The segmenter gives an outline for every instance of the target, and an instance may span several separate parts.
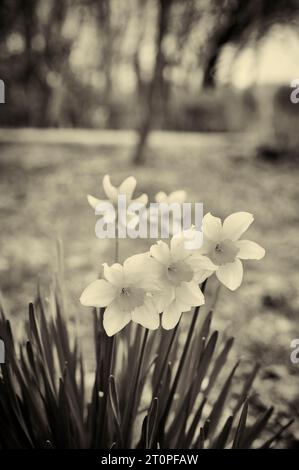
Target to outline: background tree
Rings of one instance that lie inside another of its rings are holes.
[[[144,108],[142,113],[141,124],[139,131],[139,139],[135,151],[133,160],[135,164],[141,164],[144,159],[144,152],[147,139],[155,113],[156,108],[155,104],[156,96],[159,87],[162,88],[163,78],[163,74],[165,63],[165,58],[163,50],[163,40],[167,32],[170,18],[170,11],[173,0],[159,0],[158,2],[157,25],[156,48],[153,72],[151,80],[145,92]]]
[[[205,47],[203,53],[203,87],[215,87],[216,68],[219,58],[224,48],[228,44],[236,44],[241,49],[251,41],[258,41],[267,35],[272,26],[278,24],[295,24],[296,19],[299,11],[299,2],[296,0],[253,0],[246,2],[239,0],[213,0],[210,4],[210,14],[213,19]]]
[[[213,93],[217,80],[217,71],[223,51],[230,44],[238,52],[248,45],[256,44],[272,31],[272,27],[279,24],[298,30],[299,1],[295,0],[254,0],[247,2],[239,0],[148,0],[51,0],[0,0],[0,76],[7,84],[7,103],[0,110],[0,125],[58,127],[129,128],[138,130],[138,141],[132,157],[136,165],[145,162],[147,139],[152,128],[194,131],[221,131],[235,129],[226,114],[227,104],[239,99],[233,87],[222,92],[220,87]],[[237,118],[238,123],[241,128],[242,119]]]

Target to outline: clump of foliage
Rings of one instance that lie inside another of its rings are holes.
[[[258,243],[240,238],[253,221],[253,215],[244,211],[232,214],[223,221],[209,213],[204,216],[202,223],[203,244],[197,245],[199,232],[194,229],[176,233],[168,244],[160,240],[147,251],[130,257],[119,264],[119,232],[128,225],[115,210],[120,197],[128,198],[127,216],[132,216],[132,203],[139,201],[145,211],[148,200],[146,193],[133,200],[133,194],[137,183],[134,177],[128,177],[117,187],[111,184],[109,174],[103,177],[103,189],[109,201],[103,201],[89,195],[88,203],[113,226],[118,221],[116,238],[112,237],[115,245],[115,262],[111,267],[104,263],[101,276],[86,287],[80,298],[81,304],[93,308],[95,359],[94,381],[90,391],[86,382],[86,363],[79,349],[77,340],[72,338],[69,324],[66,319],[66,302],[60,268],[55,282],[47,296],[39,288],[35,303],[29,306],[28,340],[25,344],[14,340],[10,324],[1,308],[0,333],[6,347],[6,362],[1,365],[0,386],[0,448],[75,448],[100,449],[123,448],[164,449],[177,448],[186,449],[271,447],[291,422],[269,433],[268,424],[274,408],[266,409],[262,415],[254,418],[248,414],[250,390],[259,368],[255,365],[238,392],[233,394],[235,375],[240,363],[232,364],[228,357],[234,341],[232,337],[220,340],[218,331],[211,330],[212,312],[207,309],[203,310],[207,280],[215,274],[220,282],[233,292],[242,284],[244,259],[263,259],[265,251]],[[161,202],[183,202],[186,196],[185,191],[176,191],[167,196],[163,191],[157,194],[155,199]],[[180,326],[183,311],[189,323],[186,334]],[[60,266],[62,257],[59,249]]]
[[[57,282],[50,301],[39,292],[35,303],[29,305],[28,340],[24,343],[14,340],[10,323],[1,308],[0,335],[5,342],[6,360],[1,366],[0,385],[0,447],[4,449],[11,448],[87,448],[91,449],[128,448],[164,449],[171,448],[250,448],[254,446],[266,448],[272,447],[291,422],[269,435],[268,424],[274,409],[267,409],[261,416],[249,420],[248,411],[250,390],[259,368],[255,366],[244,382],[237,398],[231,399],[238,363],[228,370],[228,356],[233,344],[233,337],[219,344],[219,332],[211,330],[212,312],[201,313],[197,306],[191,316],[187,337],[182,339],[177,327],[170,331],[149,331],[133,323],[118,336],[108,337],[103,329],[101,309],[93,309],[96,366],[91,394],[87,394],[85,379],[85,365],[76,340],[72,340],[65,317],[64,304],[59,282]]]

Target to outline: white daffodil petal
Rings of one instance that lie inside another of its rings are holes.
[[[146,206],[148,202],[148,198],[147,194],[143,193],[143,194],[136,198],[137,199],[132,200],[133,203],[137,203],[142,204]]]
[[[126,178],[121,184],[118,189],[118,193],[121,194],[125,195],[127,199],[127,202],[131,201],[133,194],[134,191],[136,187],[137,182],[136,180],[133,176],[129,176],[131,177]]]
[[[119,303],[114,302],[107,307],[104,313],[103,321],[103,325],[106,332],[108,336],[112,336],[122,330],[131,320],[131,313],[124,311],[119,308]]]
[[[205,302],[204,296],[201,290],[198,285],[194,282],[183,282],[180,286],[175,289],[175,294],[176,300],[177,300],[184,303],[184,304],[192,306],[196,306],[203,305]]]
[[[126,282],[129,285],[137,286],[142,289],[148,292],[153,292],[161,290],[161,279],[163,272],[164,267],[149,255],[149,252],[140,254],[134,255],[128,258],[124,263],[124,270]]]
[[[197,250],[197,254],[205,255],[206,254],[210,253],[215,246],[217,242],[211,240],[204,236],[202,246]]]
[[[169,204],[174,203],[179,203],[181,204],[185,202],[187,197],[187,195],[186,191],[182,190],[178,190],[169,194],[168,198],[168,202]]]
[[[253,259],[258,260],[262,259],[265,255],[265,249],[258,244],[252,241],[246,240],[240,240],[236,242],[237,249],[239,247],[239,251],[236,256],[241,259]]]
[[[167,288],[163,289],[159,292],[155,293],[152,295],[152,299],[158,312],[160,313],[164,311],[172,302],[175,298],[175,291],[174,287],[170,286]]]
[[[124,265],[124,271],[127,276],[129,274],[133,271],[140,271],[145,268],[144,267],[144,263],[145,263],[150,260],[149,256],[148,252],[144,252],[136,255],[131,256],[125,260]]]
[[[171,258],[173,262],[181,260],[183,260],[189,256],[190,256],[190,251],[186,250],[185,247],[184,240],[185,242],[183,235],[182,237],[178,237],[174,236],[171,240]]]
[[[86,287],[81,296],[80,299],[81,304],[85,306],[104,307],[108,305],[113,301],[115,297],[117,292],[115,287],[105,280],[101,279],[102,280],[96,280],[94,281]]]
[[[106,195],[109,200],[115,204],[117,204],[118,198],[118,192],[116,187],[111,184],[109,175],[105,175],[103,179],[103,188]]]
[[[218,268],[217,267],[207,256],[199,255],[201,254],[194,253],[189,257],[187,261],[189,265],[190,265],[195,272],[201,270],[207,270],[214,271]]]
[[[181,229],[175,233],[172,240],[178,239],[182,239],[184,243],[185,249],[187,243],[192,243],[193,241],[197,242],[200,237],[202,240],[202,232],[198,232],[195,228],[196,227],[192,227],[190,228],[185,230],[181,230]],[[198,245],[196,248],[198,249]],[[189,250],[189,245],[188,248]]]
[[[156,244],[151,246],[150,251],[150,255],[160,263],[166,266],[168,266],[170,262],[170,251],[168,245],[164,242],[159,240]]]
[[[102,202],[100,199],[98,199],[93,196],[89,194],[87,196],[87,200],[90,206],[94,209],[96,209],[97,205]]]
[[[187,262],[191,267],[194,273],[193,281],[198,284],[203,282],[215,272],[218,268],[218,266],[214,265],[208,257],[194,253],[187,260]]]
[[[176,326],[179,321],[182,314],[182,310],[180,309],[178,304],[174,301],[165,309],[162,315],[162,327],[167,330],[173,329]]]
[[[247,212],[236,212],[227,217],[223,222],[223,226],[222,239],[229,239],[233,241],[238,240],[241,236],[248,228],[251,224],[253,222],[254,218],[252,214]]]
[[[167,196],[165,192],[159,191],[161,192],[158,192],[155,196],[155,201],[158,203],[166,202],[167,200]]]
[[[142,306],[135,308],[132,314],[132,320],[137,323],[148,329],[153,330],[159,328],[160,324],[160,318],[158,313],[154,305],[150,299],[145,302]]]
[[[206,279],[213,275],[215,271],[205,270],[199,270],[195,275],[193,279],[193,281],[199,284],[203,283]]]
[[[203,237],[203,233],[204,232],[193,229],[188,229],[190,230],[183,231],[184,237],[184,246],[189,252],[193,252],[195,251],[197,252],[202,248],[204,240]]]
[[[219,281],[231,290],[235,290],[241,285],[243,276],[243,269],[242,262],[237,258],[233,263],[229,263],[223,266],[220,266],[218,270],[216,271],[216,275]]]
[[[202,223],[204,239],[206,237],[211,240],[216,241],[220,240],[222,231],[222,226],[221,219],[213,216],[211,213],[207,213],[203,218],[203,223]]]
[[[137,283],[138,287],[144,290],[149,293],[156,293],[161,291],[161,276],[157,277],[151,272],[149,272],[148,275],[142,274],[138,279]]]
[[[111,266],[109,266],[105,263],[103,263],[104,272],[104,276],[107,280],[110,283],[117,287],[122,288],[124,285],[124,269],[122,265],[118,263],[116,263]]]

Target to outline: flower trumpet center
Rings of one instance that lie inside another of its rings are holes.
[[[137,288],[131,286],[129,287],[123,287],[120,292],[117,300],[121,309],[124,310],[129,311],[133,310],[138,307],[139,307],[144,303],[145,293],[143,289]]]
[[[167,276],[173,285],[177,286],[181,284],[183,282],[188,282],[192,280],[194,275],[193,271],[189,265],[184,261],[178,261],[169,265],[167,269]]]
[[[209,257],[214,264],[219,265],[225,265],[225,264],[234,262],[234,261],[239,250],[236,246],[234,242],[228,239],[217,243],[208,254]]]

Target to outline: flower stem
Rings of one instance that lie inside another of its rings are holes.
[[[132,430],[132,420],[133,420],[140,401],[142,390],[140,390],[140,394],[138,394],[138,389],[141,384],[139,383],[140,381],[141,373],[143,366],[147,341],[149,333],[149,329],[145,329],[142,343],[141,347],[139,360],[137,369],[133,384],[132,391],[130,392],[129,403],[127,409],[125,432],[128,446],[131,438]]]
[[[159,425],[160,433],[161,438],[164,432],[164,429],[166,422],[174,397],[178,384],[185,362],[195,327],[198,316],[199,317],[198,313],[200,308],[201,307],[197,306],[194,311],[192,319],[184,346],[184,347],[177,370],[172,387],[170,391],[167,403]],[[202,292],[204,293],[206,286],[207,281],[206,279],[202,285]]]
[[[114,261],[116,264],[119,260],[119,245],[118,228],[118,217],[116,217],[116,225],[115,248],[114,257]]]
[[[114,363],[115,345],[115,337],[114,335],[111,339],[111,348],[109,370],[109,376],[113,374],[114,367]]]
[[[167,368],[167,363],[169,356],[171,350],[177,333],[178,327],[180,322],[178,322],[176,326],[172,331],[172,333],[170,341],[164,358],[162,367],[161,368],[156,384],[155,390],[153,392],[153,398],[157,396],[158,394],[161,383],[161,381],[165,372],[166,366]]]
[[[145,329],[143,339],[138,367],[136,376],[135,385],[134,383],[133,397],[135,397],[137,390],[138,386],[138,382],[139,382],[142,369],[144,361],[145,352],[147,340],[148,339],[149,331],[148,329]]]
[[[218,302],[221,288],[221,286],[220,282],[219,282],[216,289],[214,297],[214,299],[213,303],[211,307],[212,310],[215,310],[216,306]]]

